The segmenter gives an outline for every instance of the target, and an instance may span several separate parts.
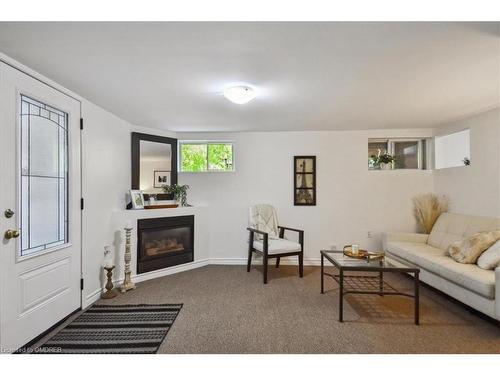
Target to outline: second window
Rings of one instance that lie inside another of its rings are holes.
[[[230,171],[234,171],[233,145],[232,143],[224,142],[202,142],[186,141],[180,143],[179,159],[181,172],[207,172]]]

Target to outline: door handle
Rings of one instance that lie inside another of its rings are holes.
[[[20,234],[19,230],[7,230],[4,235],[4,238],[8,240],[14,238],[18,238]]]

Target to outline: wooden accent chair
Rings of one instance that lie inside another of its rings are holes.
[[[303,259],[304,237],[304,231],[278,225],[276,210],[270,205],[263,204],[250,207],[249,218],[249,240],[247,272],[250,272],[253,251],[262,254],[263,258],[263,283],[267,284],[268,259],[276,258],[276,266],[278,269],[281,257],[294,256],[298,256],[299,264],[299,276],[303,278]],[[298,232],[299,238],[299,242],[294,242],[284,238],[285,230],[290,231]]]

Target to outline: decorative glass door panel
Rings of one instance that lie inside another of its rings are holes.
[[[67,127],[68,117],[66,113],[27,96],[21,94],[20,119],[20,156],[21,160],[20,177],[20,196],[21,230],[20,253],[21,257],[54,248],[68,242],[68,131]]]

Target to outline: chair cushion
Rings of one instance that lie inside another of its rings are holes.
[[[285,239],[278,238],[268,239],[268,254],[276,254],[292,252],[299,251],[301,250],[301,244]],[[263,251],[263,241],[254,241],[253,246],[256,250]]]
[[[428,244],[441,249],[447,249],[451,243],[463,240],[463,239],[479,232],[500,230],[500,218],[485,217],[447,213],[442,213],[434,225],[428,239]]]
[[[448,256],[444,250],[425,244],[405,242],[389,242],[387,245],[387,252],[394,255],[399,258],[407,261],[419,267],[444,278],[454,283],[490,299],[495,299],[495,275],[494,271],[481,269],[476,264],[464,264],[458,263]]]

